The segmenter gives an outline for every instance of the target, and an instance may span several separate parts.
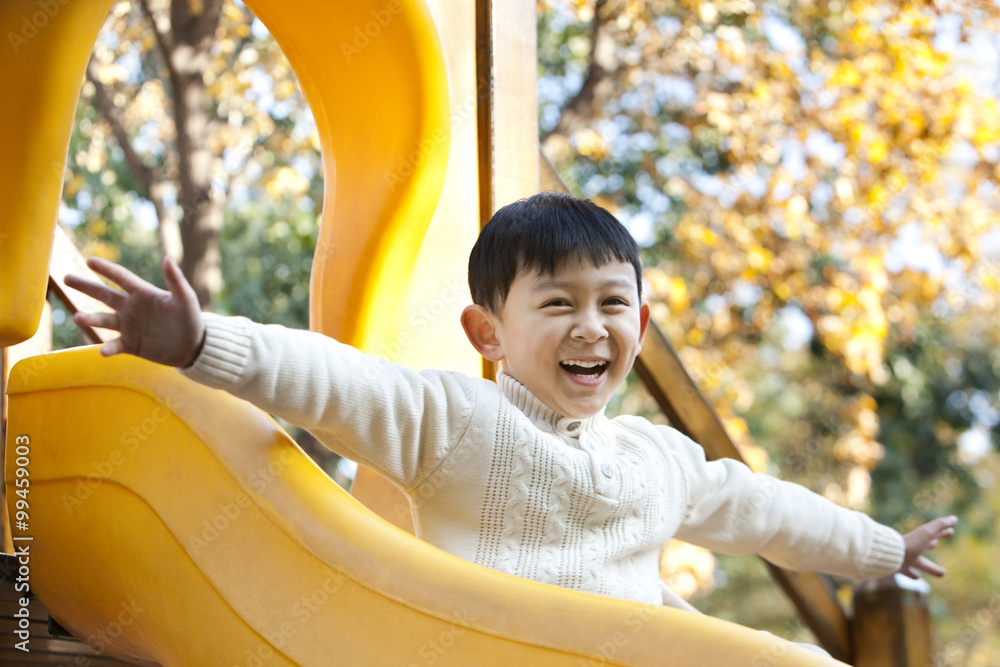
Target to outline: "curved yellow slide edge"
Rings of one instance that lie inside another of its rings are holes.
[[[68,147],[80,87],[88,59],[112,0],[73,2],[62,0],[4,0],[0,5],[0,89],[5,93],[0,112],[0,347],[10,346],[31,338],[38,326],[46,294],[49,264]]]
[[[371,349],[373,340],[399,328],[409,281],[423,238],[438,203],[447,166],[450,133],[448,83],[442,47],[433,19],[423,0],[367,0],[363,2],[332,2],[316,0],[291,6],[283,0],[253,0],[246,2],[275,37],[294,68],[316,121],[323,158],[325,184],[322,223],[311,276],[310,328],[362,349]]]
[[[381,520],[344,493],[263,412],[240,400],[188,380],[175,371],[124,355],[104,360],[92,346],[29,358],[12,369],[6,483],[16,490],[19,468],[27,469],[30,482],[28,527],[15,530],[15,544],[30,546],[30,586],[53,616],[73,632],[111,654],[140,664],[403,665],[657,665],[688,666],[753,664],[818,666],[839,664],[769,636],[730,623],[680,611],[583,594],[525,580],[472,564],[432,547]]]

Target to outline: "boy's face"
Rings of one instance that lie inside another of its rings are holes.
[[[598,267],[589,262],[572,260],[559,266],[554,275],[520,272],[512,283],[504,305],[494,324],[498,347],[497,361],[502,359],[505,371],[517,379],[547,406],[563,416],[585,418],[602,410],[612,395],[625,379],[641,347],[649,317],[649,306],[639,299],[634,267],[629,263],[615,262]]]

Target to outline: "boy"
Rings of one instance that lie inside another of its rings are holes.
[[[114,314],[76,314],[77,323],[120,331],[121,337],[104,345],[103,354],[129,353],[182,369],[190,378],[228,391],[309,430],[331,448],[382,473],[408,493],[419,537],[466,559],[527,578],[589,592],[656,604],[686,605],[661,586],[658,574],[659,547],[673,536],[723,552],[760,555],[781,566],[863,578],[922,571],[939,576],[945,571],[921,555],[954,532],[955,517],[937,519],[904,536],[860,514],[837,506],[799,486],[754,473],[731,459],[707,463],[700,447],[672,429],[633,417],[605,418],[603,408],[628,373],[640,349],[649,319],[649,306],[641,299],[641,267],[635,242],[611,214],[588,201],[546,192],[501,208],[483,230],[470,256],[469,279],[474,303],[464,310],[460,321],[471,343],[486,358],[503,364],[496,384],[444,371],[417,372],[383,363],[372,373],[373,358],[321,335],[201,313],[194,292],[170,259],[162,267],[169,291],[160,290],[113,264],[92,258],[90,267],[121,286],[124,292],[71,277],[66,284],[110,304]]]

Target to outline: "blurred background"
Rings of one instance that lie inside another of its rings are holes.
[[[939,666],[1000,665],[1000,453],[1000,329],[1000,4],[995,0],[921,2],[846,0],[793,1],[538,0],[539,128],[544,154],[572,191],[606,206],[627,225],[642,246],[652,313],[753,467],[799,483],[904,532],[935,516],[958,514],[959,534],[933,554],[950,572],[930,594]],[[86,255],[107,257],[162,285],[157,265],[165,254],[178,258],[207,308],[306,328],[308,284],[323,188],[316,130],[293,71],[267,30],[242,3],[221,0],[116,2],[95,50],[78,107],[60,216]],[[810,636],[757,559],[729,558],[673,542],[664,552],[665,577],[704,612],[807,642]],[[634,378],[608,408],[666,422]],[[352,467],[299,433],[298,438],[339,482],[349,484]],[[59,305],[54,310],[56,348],[83,342]]]

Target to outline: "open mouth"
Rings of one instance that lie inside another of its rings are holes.
[[[597,377],[604,373],[610,362],[597,360],[590,361],[582,360],[569,360],[560,362],[560,366],[566,371],[575,375],[591,377]]]

